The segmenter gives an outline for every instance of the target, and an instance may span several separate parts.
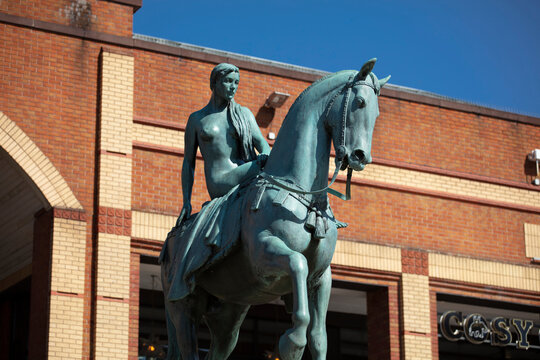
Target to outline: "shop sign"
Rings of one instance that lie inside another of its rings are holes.
[[[496,317],[488,321],[483,315],[476,313],[467,315],[465,318],[461,312],[453,311],[446,311],[440,318],[439,323],[440,331],[443,337],[450,341],[457,341],[464,338],[471,343],[476,344],[480,344],[486,341],[490,342],[492,346],[507,346],[515,341],[516,347],[520,349],[528,349],[530,345],[527,336],[535,324],[530,320],[512,319],[501,317]],[[516,338],[512,339],[512,328],[515,328]]]

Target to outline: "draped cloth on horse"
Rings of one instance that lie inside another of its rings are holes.
[[[234,247],[239,242],[240,234],[242,205],[246,196],[244,186],[237,185],[225,195],[204,204],[199,213],[194,214],[170,231],[164,244],[158,261],[168,269],[168,281],[171,285],[167,300],[172,301],[181,300],[192,293],[196,284],[196,276],[199,272],[223,259]]]

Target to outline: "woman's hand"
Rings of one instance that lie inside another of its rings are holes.
[[[257,163],[258,164],[261,171],[263,170],[266,163],[268,159],[269,154],[259,154],[256,159]]]
[[[177,220],[176,225],[177,226],[181,225],[183,221],[188,219],[191,214],[192,208],[191,204],[189,203],[185,203]]]

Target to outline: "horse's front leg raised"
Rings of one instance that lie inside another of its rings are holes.
[[[320,278],[312,280],[309,285],[309,307],[311,318],[311,322],[308,331],[309,347],[313,360],[326,360],[327,348],[326,317],[331,290],[332,279],[331,276],[331,270],[329,266],[320,277]]]
[[[285,332],[280,338],[279,344],[280,358],[284,360],[298,360],[302,357],[307,341],[306,334],[310,319],[308,307],[307,290],[308,265],[306,259],[303,255],[288,248],[281,239],[273,236],[261,236],[254,251],[254,255],[255,265],[260,275],[267,276],[279,276],[288,275],[292,281],[293,303],[293,312],[292,317],[293,323],[293,327]]]

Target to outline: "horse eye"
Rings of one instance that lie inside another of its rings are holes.
[[[358,109],[359,108],[364,108],[366,104],[365,99],[363,97],[359,96],[357,96]]]

